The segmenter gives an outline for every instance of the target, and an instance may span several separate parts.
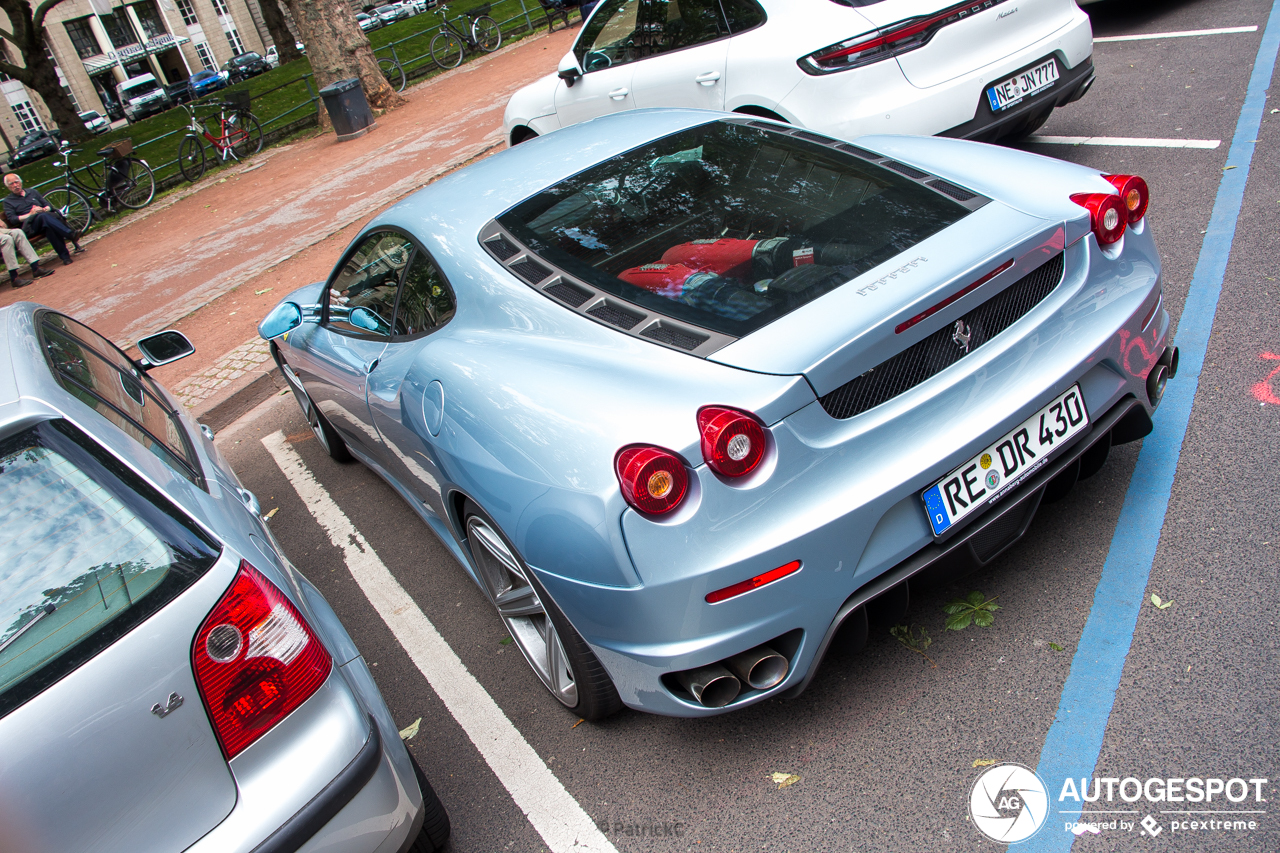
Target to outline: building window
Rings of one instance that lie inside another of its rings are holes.
[[[99,18],[105,29],[114,48],[118,49],[137,44],[138,40],[131,26],[123,9],[119,9],[108,15],[100,15]]]
[[[226,34],[234,55],[239,55],[245,52],[244,46],[234,27],[227,29]]]
[[[177,6],[184,22],[188,26],[194,26],[200,24],[193,6],[191,0],[177,0]]]
[[[227,16],[230,14],[227,6],[225,0],[212,0],[216,14],[220,16]]]
[[[30,101],[23,101],[16,104],[11,105],[12,109],[20,124],[24,133],[42,129],[43,125],[35,111]]]
[[[79,57],[83,59],[101,55],[103,51],[97,42],[90,27],[88,18],[65,21],[64,25],[65,29]]]
[[[153,2],[134,3],[133,8],[142,27],[144,39],[148,40],[167,33],[166,29]]]
[[[216,64],[208,44],[204,42],[195,42],[194,46],[205,70],[216,70]]]

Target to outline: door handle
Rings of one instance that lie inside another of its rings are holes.
[[[379,358],[375,358],[367,365],[366,370],[366,374],[371,374],[376,368],[380,362],[380,356]]]
[[[608,96],[615,101],[621,101],[628,95],[629,91],[626,87],[613,90],[608,93]]]
[[[704,86],[710,86],[715,84],[715,82],[721,79],[721,74],[717,71],[712,71],[697,75],[694,81]]]

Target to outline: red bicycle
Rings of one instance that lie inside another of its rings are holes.
[[[259,122],[248,109],[247,98],[238,102],[224,101],[208,105],[218,108],[218,114],[209,116],[203,123],[197,116],[195,105],[183,104],[190,117],[188,132],[180,144],[178,155],[178,164],[181,172],[187,180],[194,182],[202,176],[206,168],[207,156],[202,138],[208,141],[219,160],[224,162],[231,159],[239,161],[258,152],[262,144],[262,132]]]

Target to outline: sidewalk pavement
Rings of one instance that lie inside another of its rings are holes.
[[[184,331],[197,347],[196,355],[152,371],[202,422],[217,430],[283,387],[265,342],[256,337],[256,324],[279,299],[297,287],[326,278],[343,248],[372,216],[438,177],[504,147],[500,120],[508,98],[519,88],[553,70],[579,31],[575,28],[531,37],[405,91],[408,104],[378,118],[378,128],[355,140],[339,143],[328,133],[263,152],[244,165],[218,170],[194,186],[169,195],[105,233],[93,234],[72,267],[51,266],[59,273],[18,291],[0,287],[0,305],[28,299],[70,313],[126,348],[138,337],[171,327]]]

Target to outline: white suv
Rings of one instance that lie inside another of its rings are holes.
[[[1030,133],[1045,122],[1054,108],[1080,98],[1094,82],[1090,19],[1072,0],[887,0],[644,0],[604,0],[593,12],[557,72],[521,89],[510,99],[504,118],[505,134],[511,145],[555,129],[611,112],[644,107],[691,107],[732,111],[782,120],[847,140],[871,133],[937,134],[988,141]]]

